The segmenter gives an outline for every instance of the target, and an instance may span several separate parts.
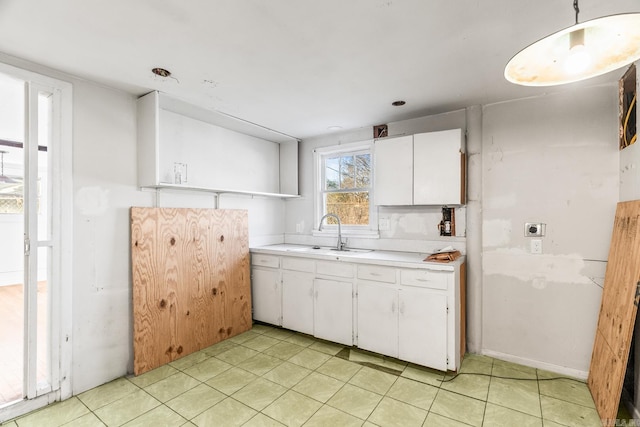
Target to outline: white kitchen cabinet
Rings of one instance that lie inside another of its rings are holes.
[[[280,198],[297,197],[298,189],[298,141],[245,121],[189,104],[154,90],[137,100],[138,130],[137,145],[138,171],[138,183],[140,187],[161,190],[184,190],[222,193],[255,194]]]
[[[375,205],[413,205],[413,135],[376,140],[374,146],[374,177],[375,181],[374,188]]]
[[[398,357],[398,292],[395,285],[388,285],[359,280],[357,294],[357,329],[358,333],[357,344],[359,348],[383,354],[393,357]]]
[[[323,339],[339,343],[350,346],[353,345],[353,286],[352,282],[323,279],[314,279],[314,291],[315,295],[313,311],[314,315],[314,336]]]
[[[447,296],[445,292],[415,287],[402,286],[398,292],[399,319],[398,324],[398,357],[403,360],[445,371],[447,370],[447,338],[448,334],[447,319]]]
[[[374,146],[374,177],[375,181],[374,196],[376,205],[460,205],[465,203],[465,175],[464,136],[461,129],[454,129],[444,131],[424,133],[394,138],[376,140]]]
[[[314,302],[313,298],[314,284],[314,274],[291,271],[282,271],[282,327],[311,335],[314,333]]]
[[[251,285],[252,291],[252,297],[253,319],[279,326],[281,325],[282,313],[282,297],[280,271],[276,269],[269,269],[256,267],[254,263],[252,270],[252,281]]]

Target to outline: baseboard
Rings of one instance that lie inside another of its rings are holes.
[[[584,380],[588,379],[588,371],[584,371],[534,360],[508,354],[506,354],[484,349],[486,350],[482,350],[482,354],[490,357],[522,365],[544,370],[579,379]]]

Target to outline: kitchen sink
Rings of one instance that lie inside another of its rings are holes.
[[[362,249],[346,248],[342,250],[337,250],[339,249],[331,247],[309,246],[302,246],[298,247],[290,247],[285,250],[292,252],[297,252],[315,254],[329,255],[352,256],[364,253],[370,252],[373,250],[366,249]]]

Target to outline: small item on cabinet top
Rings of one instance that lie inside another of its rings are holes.
[[[460,251],[456,250],[450,246],[449,246],[437,251],[427,257],[422,261],[442,262],[446,263],[447,262],[453,261],[460,257],[461,255]]]

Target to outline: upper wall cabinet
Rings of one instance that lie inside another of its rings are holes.
[[[461,205],[465,203],[465,171],[464,138],[461,128],[445,131],[424,133],[406,136],[376,140],[374,155],[374,177],[375,181],[374,196],[376,205]]]
[[[140,187],[183,189],[217,192],[242,193],[278,197],[295,197],[298,193],[298,140],[223,114],[203,109],[169,97],[159,92],[152,92],[138,99],[138,181]]]

